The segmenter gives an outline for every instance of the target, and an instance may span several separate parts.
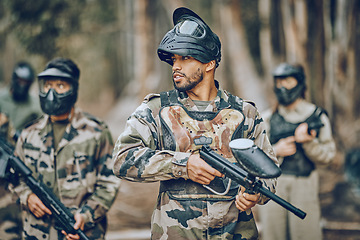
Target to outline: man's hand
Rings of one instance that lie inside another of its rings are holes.
[[[76,221],[74,225],[74,229],[76,230],[80,228],[82,230],[84,230],[85,221],[84,220],[80,213],[76,213],[74,217],[75,221]],[[63,229],[61,233],[65,235],[67,240],[76,240],[80,239],[80,236],[77,234],[67,234]]]
[[[27,200],[27,204],[29,209],[37,218],[41,218],[42,217],[46,214],[51,215],[51,212],[42,202],[34,193],[31,193],[28,198]]]
[[[236,197],[235,203],[237,208],[241,211],[245,211],[255,206],[257,203],[260,197],[260,194],[251,194],[245,193],[245,188],[241,186],[241,190]]]
[[[274,145],[274,149],[277,157],[285,157],[290,156],[296,153],[297,148],[296,150],[295,137],[293,136],[292,136],[285,138],[281,139]]]
[[[310,136],[308,133],[308,124],[306,123],[302,123],[296,128],[295,133],[295,141],[298,143],[303,143],[308,142],[312,140],[316,137],[316,132],[313,128],[310,132]]]
[[[199,154],[192,154],[189,158],[187,164],[187,170],[189,178],[193,181],[202,184],[207,185],[216,177],[214,176],[223,177],[223,176],[224,175],[209,165],[202,159],[201,159]]]

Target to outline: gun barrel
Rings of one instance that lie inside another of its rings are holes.
[[[267,189],[263,187],[261,187],[260,189],[259,187],[259,192],[264,195],[271,199],[286,209],[290,211],[300,218],[303,219],[306,217],[306,213],[304,212],[300,209],[292,205],[292,204],[281,198],[272,192]]]

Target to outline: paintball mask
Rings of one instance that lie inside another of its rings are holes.
[[[41,107],[44,113],[51,115],[59,115],[64,114],[69,112],[74,105],[77,99],[78,81],[69,73],[56,68],[49,68],[44,71],[38,75],[39,87],[39,94]],[[62,93],[58,93],[54,88],[46,89],[45,84],[48,80],[60,80],[68,81],[71,85],[70,89],[67,91]]]
[[[177,54],[181,56],[190,56],[203,63],[207,63],[213,60],[216,60],[216,68],[221,60],[221,44],[217,35],[213,33],[207,24],[195,13],[189,9],[182,7],[175,10],[173,14],[173,18],[174,28],[168,32],[166,34],[162,40],[158,48],[158,55],[161,60],[166,62],[171,65],[173,65],[171,58],[173,54]]]
[[[297,80],[298,84],[293,88],[291,89],[287,89],[284,87],[277,88],[275,83],[274,86],[274,91],[279,102],[281,104],[286,106],[294,102],[295,100],[303,95],[306,89],[305,76],[303,69],[301,66],[296,66],[285,63],[282,63],[274,70],[273,75],[274,81],[279,78],[293,77]]]
[[[13,71],[11,84],[12,94],[15,101],[23,101],[27,99],[29,90],[34,80],[34,72],[32,68],[28,63],[24,62],[19,62],[15,67]]]

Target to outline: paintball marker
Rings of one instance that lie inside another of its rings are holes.
[[[261,193],[274,201],[303,220],[307,214],[273,193],[262,185],[264,184],[257,178],[275,178],[281,175],[281,171],[270,158],[249,139],[237,139],[230,142],[230,147],[233,154],[239,163],[241,167],[233,164],[215,152],[207,145],[203,145],[200,151],[200,157],[206,161],[211,166],[242,186],[245,187],[247,192],[252,193]]]
[[[74,229],[75,220],[73,215],[59,200],[52,191],[41,182],[37,181],[32,175],[32,171],[23,163],[21,159],[13,155],[13,148],[7,141],[0,137],[0,177],[5,177],[10,170],[12,169],[23,178],[26,184],[27,184],[34,194],[36,194],[46,207],[52,211],[52,215],[55,219],[58,226],[62,228],[66,233],[77,234],[80,236],[80,239],[89,240],[89,239],[81,229]]]
[[[272,143],[276,143],[277,142],[281,139],[296,135],[295,134],[295,131],[297,127],[298,126],[294,126],[294,128],[287,131],[286,131],[273,135],[270,140]],[[320,128],[321,128],[325,125],[320,121],[310,121],[312,122],[308,122],[308,129],[307,131],[309,135],[311,134],[311,130],[316,130],[317,134],[319,132]]]

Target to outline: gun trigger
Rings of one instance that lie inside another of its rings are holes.
[[[229,192],[231,185],[232,180],[230,178],[226,189],[223,193],[220,193],[218,192],[206,185],[203,185],[203,187],[207,189],[213,193],[217,195],[223,196],[227,194]]]

